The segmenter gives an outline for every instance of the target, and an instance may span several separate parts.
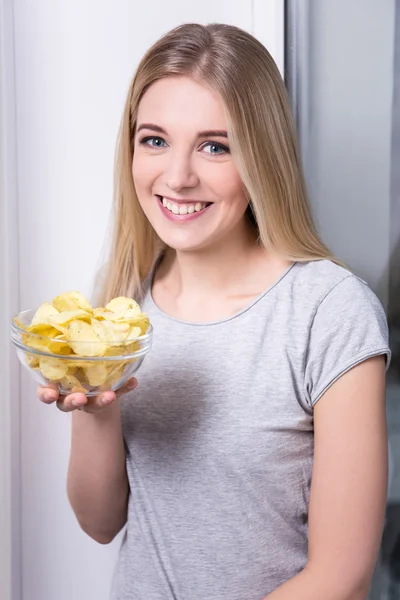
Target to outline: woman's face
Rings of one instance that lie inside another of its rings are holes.
[[[135,188],[141,206],[148,219],[163,242],[178,251],[192,251],[209,247],[243,231],[244,217],[248,202],[244,191],[244,187],[230,153],[226,119],[222,102],[210,88],[188,77],[169,77],[157,81],[146,91],[138,107],[132,171]]]

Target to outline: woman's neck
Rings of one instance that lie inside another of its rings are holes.
[[[236,314],[250,304],[252,300],[276,282],[291,263],[278,255],[267,251],[258,243],[255,230],[246,224],[246,231],[237,231],[217,246],[193,252],[181,252],[169,249],[165,253],[155,273],[152,289],[152,297],[158,307],[171,316],[190,322],[209,322],[224,319]]]
[[[265,252],[257,242],[255,231],[248,228],[240,235],[232,236],[228,239],[221,241],[218,245],[190,252],[183,251],[167,250],[156,277],[165,284],[179,296],[199,296],[220,295],[222,291],[228,294],[242,284],[257,257]]]

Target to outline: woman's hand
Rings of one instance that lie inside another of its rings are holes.
[[[56,384],[49,384],[46,386],[38,386],[37,396],[44,404],[53,404],[55,401],[58,409],[64,412],[70,412],[75,410],[79,410],[95,414],[103,410],[115,401],[119,397],[136,388],[138,384],[136,378],[131,378],[126,384],[115,392],[108,390],[104,391],[101,395],[94,397],[88,397],[83,393],[79,392],[75,392],[65,396],[59,394]]]

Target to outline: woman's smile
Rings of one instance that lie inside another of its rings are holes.
[[[165,196],[156,195],[158,203],[163,214],[169,219],[176,222],[182,222],[182,223],[191,221],[204,215],[209,207],[211,207],[212,203],[196,200],[180,200]]]

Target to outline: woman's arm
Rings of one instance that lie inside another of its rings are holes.
[[[120,408],[118,399],[102,411],[94,414],[74,410],[72,417],[72,436],[67,488],[69,500],[81,527],[88,535],[100,543],[110,543],[126,522],[129,487],[125,459],[125,452],[120,419]]]
[[[266,600],[366,600],[381,540],[387,495],[387,437],[385,403],[385,365],[383,355],[367,360],[351,369],[337,380],[317,403],[314,410],[315,448],[309,510],[309,546],[308,563],[303,571],[268,595]]]

